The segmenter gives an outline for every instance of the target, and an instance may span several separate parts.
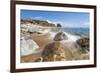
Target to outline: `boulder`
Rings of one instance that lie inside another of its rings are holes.
[[[22,35],[21,38],[20,42],[21,46],[21,56],[24,56],[32,54],[37,52],[37,50],[39,47],[35,41],[31,39],[32,38],[28,35]]]
[[[76,41],[78,45],[83,49],[81,50],[85,52],[89,51],[89,38],[85,38],[87,37],[79,39]]]
[[[41,55],[43,59],[43,61],[65,61],[66,60],[66,56],[63,45],[62,45],[58,42],[54,42],[52,43],[51,43],[45,46],[45,47]]]
[[[54,40],[56,41],[67,40],[68,39],[67,35],[63,32],[59,32],[55,35]]]

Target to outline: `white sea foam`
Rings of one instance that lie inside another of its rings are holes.
[[[55,32],[50,32],[50,38],[53,39],[57,33]]]
[[[67,40],[63,40],[60,42],[67,42],[71,41],[74,42],[82,37],[79,36],[70,34],[71,33],[63,32],[68,38]],[[53,39],[57,33],[55,32],[50,32],[50,37]]]
[[[79,39],[80,37],[81,36],[74,35],[64,32],[68,38],[68,40],[75,41]]]

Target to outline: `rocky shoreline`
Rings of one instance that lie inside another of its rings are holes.
[[[48,27],[39,26],[28,23],[29,24],[21,24],[21,40],[20,38],[21,44],[21,63],[37,62],[41,62],[56,61],[64,61],[81,60],[88,60],[89,58],[89,38],[87,37],[81,37],[77,35],[75,35],[62,31],[55,32],[51,31],[51,28],[60,28],[58,27],[50,27],[46,28]]]

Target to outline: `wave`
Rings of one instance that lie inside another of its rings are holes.
[[[82,37],[75,35],[65,32],[62,32],[69,38],[66,40],[62,40],[63,42],[65,41],[69,42],[67,41],[73,41],[74,42]],[[50,32],[50,37],[53,39],[58,32]]]
[[[80,36],[70,34],[66,32],[64,32],[68,38],[68,40],[73,41],[75,41],[81,38]]]

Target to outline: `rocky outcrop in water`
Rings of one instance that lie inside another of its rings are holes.
[[[65,61],[66,59],[66,57],[63,45],[62,45],[58,42],[54,42],[52,43],[51,43],[45,46],[44,51],[43,49],[42,55],[43,61]]]
[[[88,52],[89,50],[89,38],[83,38],[79,39],[76,41],[79,46],[81,47],[83,53],[84,52]]]
[[[68,38],[64,32],[59,32],[55,35],[54,40],[56,41],[67,40]]]

